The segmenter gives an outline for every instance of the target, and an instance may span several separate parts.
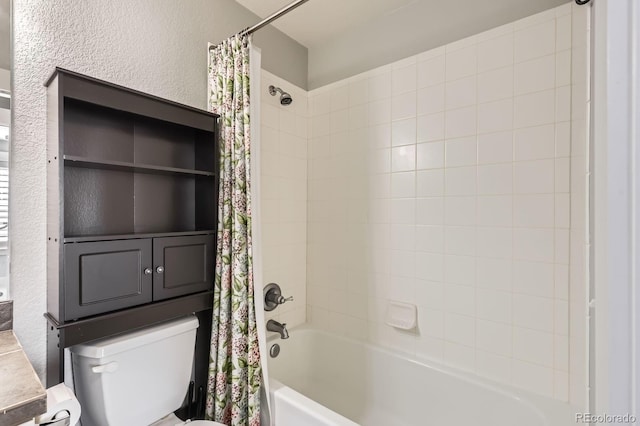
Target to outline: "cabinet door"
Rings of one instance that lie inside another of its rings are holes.
[[[151,239],[124,240],[65,244],[64,250],[65,264],[65,320],[71,320],[150,302],[152,298],[152,246]]]
[[[160,300],[212,289],[213,282],[213,268],[215,256],[214,249],[214,235],[198,235],[193,236],[158,238],[153,239],[154,276],[153,285],[153,300]]]

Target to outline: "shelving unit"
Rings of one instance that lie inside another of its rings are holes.
[[[64,188],[64,238],[82,237],[94,235],[185,232],[215,229],[217,191],[216,182],[217,155],[213,143],[215,136],[212,125],[191,127],[195,120],[177,114],[171,122],[151,116],[155,111],[152,107],[145,111],[125,111],[108,107],[119,103],[114,100],[100,104],[93,103],[75,93],[74,97],[63,96],[62,132],[64,143],[59,153],[63,160]],[[83,87],[95,91],[96,87]],[[79,85],[86,82],[73,81]]]
[[[62,69],[57,69],[47,83],[48,123],[47,154],[47,207],[48,211],[47,244],[48,281],[47,285],[48,355],[47,387],[62,382],[64,375],[64,348],[196,312],[200,320],[196,352],[196,385],[205,385],[209,343],[217,220],[218,184],[218,164],[217,115]]]

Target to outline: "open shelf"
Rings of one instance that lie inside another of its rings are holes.
[[[183,174],[194,176],[214,176],[218,169],[214,127],[213,122],[209,131],[159,120],[65,97],[64,102],[64,146],[62,152],[66,167],[106,168],[148,173]]]
[[[211,229],[209,230],[174,232],[146,233],[118,234],[88,236],[71,236],[65,237],[63,242],[66,243],[93,242],[132,239],[154,238],[202,235],[216,234],[216,230]]]
[[[148,115],[140,114],[143,110],[116,109],[110,104],[88,102],[81,94],[70,95],[66,91],[63,95],[62,143],[58,146],[63,173],[64,189],[64,235],[76,238],[86,237],[95,242],[92,236],[136,235],[207,230],[216,228],[218,159],[214,117],[210,117],[208,129],[204,129],[201,125],[189,126],[188,122],[199,123],[202,113],[182,109],[183,119],[176,122],[163,120],[153,114]],[[164,108],[167,104],[161,103],[157,107]]]
[[[64,165],[67,167],[77,167],[99,169],[119,171],[130,171],[140,173],[177,175],[196,176],[215,177],[216,173],[199,170],[141,164],[121,161],[96,160],[72,155],[64,155]]]
[[[209,176],[183,174],[141,173],[131,169],[82,167],[65,167],[64,174],[64,236],[89,237],[100,235],[120,235],[200,231],[216,228],[217,206],[216,179]]]

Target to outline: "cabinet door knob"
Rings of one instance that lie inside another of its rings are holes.
[[[150,268],[145,268],[144,270],[144,274],[147,275],[153,274],[152,273],[152,269]]]
[[[162,274],[164,272],[164,268],[163,266],[159,266],[156,268],[156,272],[159,274]]]

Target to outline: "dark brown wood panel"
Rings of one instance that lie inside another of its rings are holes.
[[[135,174],[134,183],[135,187],[134,194],[136,202],[135,209],[135,233],[172,232],[183,232],[196,230],[195,225],[195,183],[193,178],[174,176],[143,174]]]
[[[65,320],[72,320],[150,302],[152,298],[152,242],[148,239],[106,241],[90,243],[75,243],[65,244]]]
[[[208,339],[210,335],[212,299],[213,294],[209,291],[189,295],[169,300],[125,309],[93,317],[65,323],[60,321],[48,314],[44,315],[47,320],[47,381],[46,386],[50,387],[62,382],[64,378],[64,365],[62,361],[64,348],[121,333],[173,319],[195,312],[205,312],[205,319],[208,311],[208,322],[201,321],[198,331],[197,341],[203,345],[199,363],[207,363],[208,357]],[[206,371],[200,378],[206,380]]]
[[[102,106],[173,123],[211,131],[214,127],[213,123],[215,119],[213,114],[152,96],[147,94],[102,81],[81,76],[62,70],[58,70],[58,74],[62,75],[64,79],[64,96]]]
[[[213,280],[213,268],[215,256],[214,249],[214,236],[210,235],[197,236],[158,238],[153,239],[154,277],[153,285],[154,300],[161,300],[199,291],[204,291],[212,288]]]
[[[134,163],[115,161],[93,160],[83,157],[64,155],[64,165],[67,167],[78,167],[94,169],[98,169],[122,171],[141,173],[190,176],[196,177],[198,176],[213,177],[216,175],[211,172],[162,166]]]
[[[151,119],[137,118],[135,125],[135,163],[148,164],[186,169],[195,169],[195,129]]]
[[[150,233],[130,234],[114,235],[114,234],[102,236],[94,236],[72,237],[63,239],[65,243],[76,242],[110,241],[117,240],[137,239],[148,238],[174,237],[181,236],[200,235],[215,234],[216,230],[211,229],[207,230],[182,232],[170,232]]]
[[[218,171],[219,167],[218,161],[219,157],[218,146],[216,138],[216,133],[213,131],[206,131],[198,130],[195,135],[195,168],[199,170],[204,170],[214,172]]]
[[[134,158],[134,133],[133,116],[123,112],[67,98],[64,103],[65,110],[64,141],[64,154],[98,160],[133,162]]]
[[[218,199],[218,191],[217,187],[218,183],[218,178],[196,177],[195,182],[195,225],[197,230],[217,229]]]

